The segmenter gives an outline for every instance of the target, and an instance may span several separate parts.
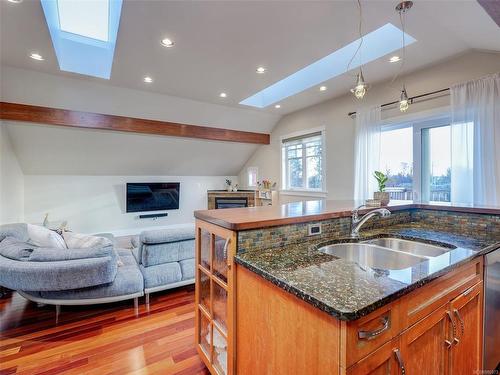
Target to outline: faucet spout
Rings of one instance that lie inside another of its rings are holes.
[[[375,209],[370,211],[360,218],[359,218],[358,214],[358,210],[364,206],[357,207],[352,213],[351,230],[351,238],[359,238],[359,232],[362,226],[371,218],[376,216],[385,217],[390,216],[391,212],[385,208],[381,208]]]

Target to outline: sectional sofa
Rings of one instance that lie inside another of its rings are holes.
[[[110,246],[79,249],[62,249],[46,248],[34,245],[30,241],[27,224],[0,225],[0,286],[15,290],[28,299],[39,303],[55,305],[58,316],[61,305],[79,305],[105,303],[133,299],[137,311],[139,297],[146,295],[146,303],[149,303],[149,293],[194,283],[194,227],[169,230],[146,231],[132,241],[135,249],[121,249]]]

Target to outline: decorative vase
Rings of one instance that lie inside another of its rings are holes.
[[[232,187],[232,191],[235,192],[239,191],[238,190],[238,188],[236,187]]]
[[[232,192],[233,191],[233,187],[231,185],[227,185],[227,190],[228,192]]]
[[[383,206],[387,206],[390,201],[390,197],[389,192],[375,192],[374,194],[374,198],[375,200],[379,200]]]

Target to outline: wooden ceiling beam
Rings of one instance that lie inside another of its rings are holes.
[[[51,125],[81,128],[106,130],[124,132],[129,132],[177,137],[182,137],[221,141],[257,144],[270,144],[270,134],[241,131],[212,127],[185,124],[104,114],[77,111],[7,102],[0,102],[0,119]]]

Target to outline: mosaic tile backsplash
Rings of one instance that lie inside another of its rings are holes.
[[[420,209],[409,209],[411,210],[396,211],[391,216],[384,218],[372,218],[365,224],[361,230],[376,229],[393,226],[399,224],[411,223],[421,225],[437,231],[443,231],[465,235],[472,234],[477,236],[483,233],[496,238],[500,241],[500,215],[491,215]],[[319,241],[348,236],[350,232],[351,217],[345,217],[305,223],[286,225],[275,227],[242,231],[238,232],[238,252],[244,252],[251,249],[265,249],[281,247],[304,241]],[[322,234],[314,236],[308,236],[308,225],[321,223]]]

